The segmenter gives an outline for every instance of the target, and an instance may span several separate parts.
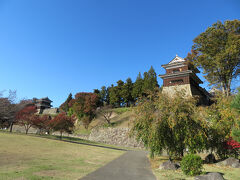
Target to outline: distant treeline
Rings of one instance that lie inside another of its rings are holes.
[[[127,107],[135,105],[137,101],[140,97],[145,97],[154,92],[159,90],[159,86],[157,80],[157,76],[155,71],[152,66],[148,72],[144,72],[143,77],[140,72],[137,77],[135,82],[132,82],[131,78],[127,78],[125,82],[121,80],[117,81],[117,85],[115,86],[112,84],[110,87],[102,86],[100,90],[95,88],[93,92],[80,92],[74,95],[74,99],[71,92],[65,102],[60,106],[60,110],[66,112],[70,116],[74,115],[82,122],[86,129],[90,123],[95,116],[97,108],[102,106],[107,107]]]
[[[113,83],[110,87],[103,86],[99,89],[94,89],[93,93],[98,95],[98,99],[97,106],[99,107],[105,105],[110,105],[114,107],[128,107],[135,104],[139,97],[146,96],[151,93],[155,91],[159,88],[158,82],[157,79],[157,75],[152,65],[148,72],[144,72],[142,78],[142,73],[141,75],[140,71],[134,83],[131,78],[127,78],[125,82],[121,80],[117,80],[117,85],[114,86]],[[67,112],[69,108],[69,103],[73,98],[72,99],[72,94],[70,93],[67,99],[59,108]]]
[[[148,72],[144,72],[143,77],[142,76],[140,72],[139,73],[137,77],[135,82],[133,82],[131,78],[127,78],[125,82],[121,80],[117,80],[117,85],[115,86],[112,84],[110,87],[102,86],[100,90],[95,88],[94,93],[95,93],[99,95],[99,100],[100,106],[103,106],[104,104],[111,105],[114,107],[124,107],[122,106],[128,107],[135,104],[139,97],[146,96],[151,92],[155,91],[159,86],[157,80],[157,76],[155,71],[152,65]]]

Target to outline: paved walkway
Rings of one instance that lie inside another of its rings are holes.
[[[106,165],[93,172],[82,178],[80,179],[83,180],[156,180],[156,179],[151,170],[149,162],[145,152],[139,151],[129,151],[124,154],[118,158],[112,161]]]

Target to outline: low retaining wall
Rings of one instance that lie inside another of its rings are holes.
[[[75,137],[76,137],[87,140],[103,143],[120,146],[125,147],[131,147],[144,148],[143,143],[139,142],[137,142],[135,138],[131,137],[130,139],[129,134],[130,129],[128,128],[112,128],[108,127],[110,128],[104,128],[92,129],[90,135],[86,135],[80,134],[75,135],[71,134],[63,133],[64,136]],[[13,132],[18,132],[25,133],[25,130],[23,126],[14,125],[13,128]],[[29,129],[29,133],[37,133],[37,129],[31,128]],[[54,132],[51,134],[56,135],[60,135],[60,133],[58,132]]]
[[[131,137],[130,139],[129,134],[129,128],[109,128],[111,127],[107,128],[93,129],[90,134],[89,139],[91,141],[99,142],[109,144],[126,147],[131,147],[144,148],[143,143],[139,142],[137,142],[135,138]]]

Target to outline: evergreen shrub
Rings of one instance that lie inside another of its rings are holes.
[[[184,174],[192,176],[199,175],[201,174],[203,167],[203,162],[200,156],[199,156],[195,154],[189,154],[185,156],[182,159],[181,164],[181,168]]]

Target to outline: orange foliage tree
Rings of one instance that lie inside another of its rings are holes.
[[[69,104],[70,106],[73,110],[78,119],[82,121],[85,128],[88,128],[88,126],[95,115],[96,110],[99,102],[99,97],[97,94],[93,93],[89,93],[81,92],[83,93],[78,93],[75,95],[75,99],[72,99]]]
[[[75,120],[74,118],[66,115],[67,114],[63,112],[63,113],[58,114],[58,115],[51,120],[50,119],[49,126],[55,131],[59,131],[61,135],[60,137],[62,140],[62,133],[64,132],[71,133],[73,131]]]
[[[25,127],[25,130],[26,134],[27,134],[30,128],[36,124],[36,120],[37,122],[39,117],[36,114],[37,111],[36,106],[32,105],[28,106],[27,106],[18,112],[16,116],[17,124],[18,124]]]
[[[40,132],[38,133],[42,134],[43,132],[47,132],[49,135],[50,129],[49,123],[51,119],[51,116],[47,115],[42,115],[44,116],[39,116],[38,119],[37,117],[33,123],[34,127],[38,128]]]

